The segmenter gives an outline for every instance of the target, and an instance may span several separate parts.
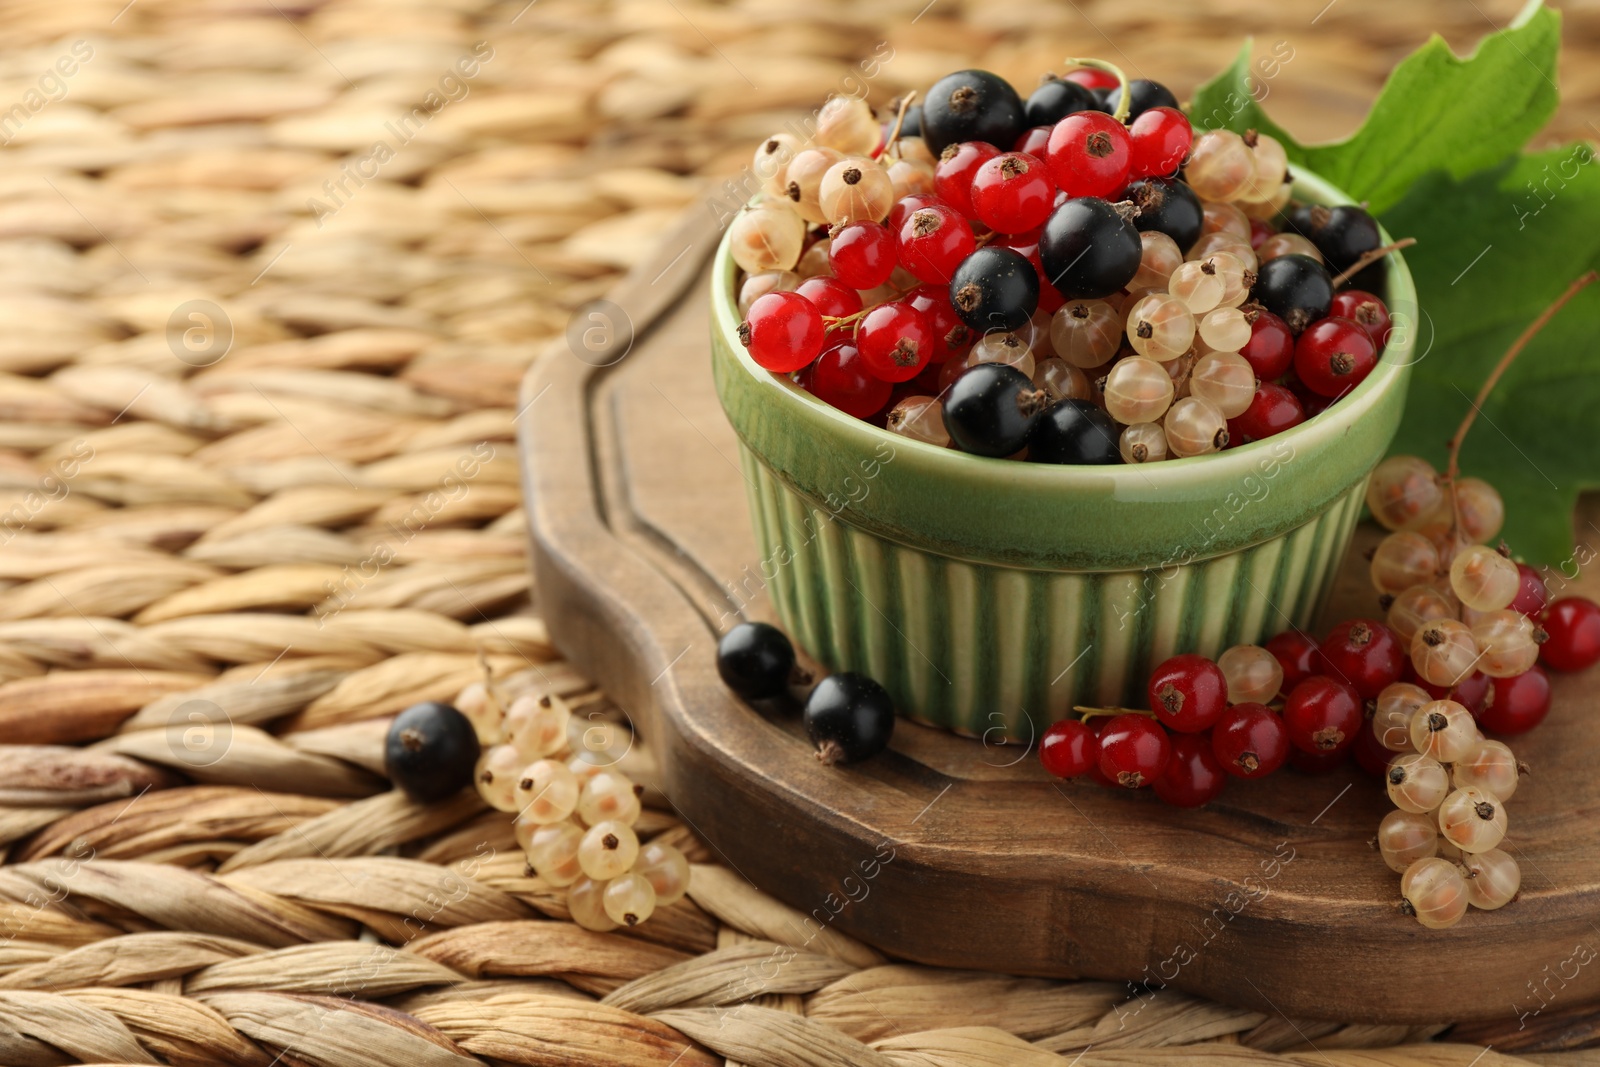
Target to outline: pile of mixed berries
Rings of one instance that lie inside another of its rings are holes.
[[[731,226],[731,253],[742,271],[739,337],[754,360],[845,412],[914,439],[985,456],[1074,464],[1141,462],[1198,455],[1271,436],[1314,416],[1363,381],[1380,358],[1392,324],[1382,299],[1365,290],[1339,288],[1349,275],[1369,288],[1382,288],[1381,239],[1376,221],[1361,207],[1293,203],[1285,148],[1267,134],[1193,130],[1170,90],[1150,80],[1128,80],[1097,63],[1045,81],[1026,100],[991,72],[964,70],[937,81],[920,106],[904,101],[882,120],[860,98],[834,97],[819,113],[811,141],[777,133],[758,146],[753,167],[765,194]]]

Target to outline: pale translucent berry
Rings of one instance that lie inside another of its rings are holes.
[[[1282,256],[1291,254],[1308,256],[1322,263],[1323,255],[1316,245],[1302,235],[1290,232],[1284,232],[1270,236],[1256,248],[1257,259],[1263,263]]]
[[[531,822],[553,822],[570,817],[577,803],[580,787],[577,779],[563,762],[544,758],[524,767],[520,774],[515,795],[519,815]]]
[[[900,159],[889,164],[887,172],[897,200],[912,195],[932,195],[935,191],[935,169],[932,165],[919,161]]]
[[[638,786],[617,770],[608,770],[594,776],[584,783],[576,808],[577,815],[586,824],[591,826],[604,821],[616,821],[630,826],[637,820],[641,811]]]
[[[556,888],[569,886],[583,875],[578,859],[579,848],[584,834],[583,829],[570,820],[544,825],[528,824],[519,816],[514,825],[518,841],[522,846],[529,863],[540,878]]]
[[[1444,837],[1464,853],[1475,854],[1493,849],[1504,839],[1507,823],[1504,804],[1486,790],[1468,788],[1454,790],[1441,803],[1438,814],[1440,830]]]
[[[890,431],[912,439],[943,447],[948,446],[950,438],[942,417],[942,402],[936,398],[924,396],[910,396],[901,400],[888,414],[886,424]]]
[[[1501,609],[1483,614],[1471,623],[1471,633],[1482,654],[1477,670],[1493,678],[1509,678],[1524,673],[1537,662],[1542,633],[1532,619],[1517,610]]]
[[[1502,850],[1495,848],[1476,854],[1463,855],[1459,865],[1464,871],[1469,905],[1484,910],[1494,910],[1511,901],[1520,889],[1520,869],[1515,859]]]
[[[1248,218],[1270,222],[1283,212],[1292,198],[1292,185],[1286,182],[1279,185],[1276,191],[1264,200],[1240,200],[1235,203]]]
[[[1140,355],[1157,360],[1168,360],[1180,356],[1190,348],[1194,340],[1196,328],[1195,318],[1181,300],[1166,293],[1149,294],[1131,306],[1126,318],[1126,330],[1129,342]]]
[[[675,903],[685,895],[689,884],[691,870],[687,859],[680,850],[671,845],[658,841],[653,841],[642,846],[633,871],[648,879],[655,891],[658,906],[665,907]]]
[[[882,129],[871,108],[861,96],[836,95],[829,98],[816,115],[814,137],[816,143],[849,155],[869,155],[877,149],[882,137]]]
[[[832,276],[833,270],[829,256],[831,239],[825,237],[810,244],[802,254],[795,267],[795,273],[802,279]]]
[[[1083,371],[1059,358],[1046,358],[1038,361],[1032,379],[1035,386],[1047,393],[1052,401],[1067,399],[1091,399],[1093,394],[1091,383]]]
[[[1170,451],[1178,457],[1195,456],[1217,451],[1227,446],[1229,439],[1226,418],[1213,402],[1194,396],[1180,398],[1172,404],[1163,421]]]
[[[1432,701],[1419,707],[1413,714],[1407,728],[1413,749],[1442,763],[1452,763],[1477,746],[1479,735],[1475,722],[1470,712],[1458,702],[1446,699]]]
[[[764,203],[737,215],[730,226],[728,241],[731,254],[739,267],[749,273],[773,271],[788,271],[794,268],[801,254],[806,222],[795,212],[778,203]]]
[[[1461,533],[1472,543],[1482,544],[1493,540],[1502,527],[1505,513],[1503,500],[1497,490],[1484,480],[1472,477],[1458,479],[1455,485],[1455,508]]]
[[[771,198],[783,195],[784,173],[793,157],[805,147],[799,138],[789,132],[779,132],[763,140],[757,147],[752,164],[752,172],[761,183],[763,192]]]
[[[1255,177],[1255,158],[1239,134],[1226,130],[1209,130],[1194,139],[1189,158],[1185,166],[1185,175],[1190,186],[1202,200],[1226,202],[1241,198],[1251,191]]]
[[[800,151],[790,162],[783,175],[783,194],[793,208],[806,223],[819,224],[827,220],[820,207],[820,187],[824,174],[845,157],[843,153],[820,145]]]
[[[741,317],[747,317],[751,305],[760,297],[772,292],[791,291],[797,288],[802,280],[797,272],[787,270],[783,271],[765,271],[747,275],[740,288],[738,305]]]
[[[1520,588],[1520,575],[1514,563],[1494,549],[1481,545],[1471,545],[1461,550],[1451,562],[1449,571],[1451,588],[1464,605],[1479,611],[1494,611],[1508,607]]]
[[[504,740],[503,709],[483,682],[474,682],[465,687],[456,698],[455,706],[470,722],[480,743],[484,746],[497,745]]]
[[[499,811],[514,812],[518,810],[515,793],[524,761],[515,748],[508,744],[500,744],[489,747],[482,752],[476,765],[475,783],[480,796],[492,807]]]
[[[1468,903],[1468,894],[1465,880],[1456,864],[1438,856],[1417,861],[1402,875],[1401,892],[1416,917],[1424,926],[1435,929],[1448,928],[1460,920],[1465,913]]]
[[[1251,228],[1249,220],[1238,207],[1231,203],[1215,202],[1205,202],[1202,206],[1202,235],[1217,232],[1229,232],[1247,241],[1251,238]]]
[[[931,151],[923,138],[915,136],[901,136],[896,143],[896,154],[903,160],[925,164],[931,168],[936,167],[938,160],[935,154]]]
[[[1245,137],[1253,153],[1255,168],[1251,186],[1246,196],[1249,201],[1266,201],[1278,195],[1285,185],[1287,174],[1287,151],[1279,140],[1258,132]]]
[[[964,362],[969,368],[985,362],[1001,363],[1015,368],[1031,378],[1036,368],[1036,363],[1026,335],[1028,330],[1022,331],[1003,331],[986,334],[974,343]]]
[[[1252,338],[1252,325],[1243,312],[1236,307],[1220,307],[1209,312],[1200,320],[1198,330],[1201,337],[1215,352],[1239,352]]]
[[[1437,575],[1440,566],[1438,549],[1433,542],[1420,534],[1410,531],[1396,531],[1386,536],[1375,549],[1369,572],[1373,586],[1381,593],[1397,595],[1414,586],[1429,582]]]
[[[617,877],[631,869],[639,852],[638,837],[629,825],[615,821],[602,821],[591,826],[585,833],[579,847],[578,860],[585,876],[601,881]]]
[[[1133,289],[1147,287],[1160,288],[1166,286],[1168,280],[1184,261],[1182,252],[1170,236],[1158,230],[1148,230],[1140,234],[1142,253],[1139,269],[1126,288]]]
[[[1168,282],[1168,292],[1184,302],[1193,315],[1204,315],[1220,306],[1224,291],[1224,281],[1217,277],[1216,265],[1207,259],[1206,261],[1185,261],[1172,271]]]
[[[1056,311],[1051,322],[1052,347],[1056,354],[1073,366],[1086,369],[1102,366],[1114,357],[1121,343],[1123,321],[1118,309],[1103,300],[1077,300],[1068,302]]]
[[[1488,793],[1502,802],[1508,801],[1515,794],[1519,777],[1519,763],[1508,746],[1497,740],[1482,740],[1452,766],[1452,782],[1459,789],[1477,789]]]
[[[572,771],[580,786],[585,785],[592,778],[611,769],[610,763],[591,758],[587,753],[581,753],[569,759],[567,763],[568,769]]]
[[[883,221],[896,199],[893,185],[886,171],[876,161],[862,157],[848,157],[829,168],[822,178],[819,189],[819,207],[826,222],[841,226],[860,221]]]
[[[1380,852],[1386,864],[1397,873],[1403,874],[1417,861],[1435,856],[1438,850],[1439,835],[1433,820],[1426,814],[1395,810],[1385,815],[1378,828],[1377,841]]]
[[[1203,262],[1210,264],[1223,284],[1223,293],[1218,306],[1225,308],[1239,307],[1246,301],[1256,280],[1256,260],[1247,245],[1242,248],[1219,248],[1204,258]]]
[[[1158,362],[1139,356],[1131,356],[1115,362],[1106,378],[1103,388],[1106,410],[1116,421],[1126,424],[1155,422],[1165,414],[1172,402],[1175,390],[1172,380]]]
[[[1386,621],[1405,646],[1409,647],[1416,633],[1426,625],[1440,619],[1456,619],[1457,605],[1449,595],[1429,583],[1409,587],[1398,594],[1388,611]]]
[[[1467,626],[1454,618],[1443,618],[1429,622],[1419,628],[1413,637],[1410,651],[1413,667],[1424,682],[1437,686],[1453,686],[1459,684],[1476,669],[1479,654],[1475,640]]]
[[[591,931],[604,932],[616,929],[620,924],[611,919],[604,909],[603,896],[607,880],[583,876],[571,883],[567,896],[567,908],[572,919],[578,926]]]
[[[1416,529],[1444,499],[1437,472],[1427,461],[1415,456],[1400,455],[1386,458],[1374,469],[1367,486],[1366,501],[1376,520],[1389,530]]]
[[[1238,645],[1226,649],[1216,661],[1226,680],[1229,704],[1252,703],[1266,704],[1278,695],[1283,679],[1283,671],[1280,661],[1270,652],[1261,646],[1251,645]]]
[[[1186,253],[1185,258],[1190,261],[1202,261],[1222,252],[1226,252],[1249,265],[1249,269],[1254,270],[1258,261],[1254,250],[1248,241],[1230,232],[1218,232],[1202,235]]]
[[[1451,789],[1448,773],[1440,763],[1430,757],[1412,752],[1398,755],[1390,762],[1386,775],[1386,789],[1391,802],[1404,811],[1416,813],[1427,813],[1438,807]]]
[[[603,907],[608,917],[621,926],[635,926],[647,920],[653,913],[657,905],[656,893],[650,881],[640,874],[630,872],[612,879],[607,885],[602,895]]]
[[[1410,734],[1410,723],[1414,712],[1434,699],[1427,691],[1412,683],[1396,682],[1384,688],[1376,699],[1372,728],[1375,736],[1385,749],[1394,752],[1413,752]]]
[[[1125,463],[1156,462],[1167,458],[1168,448],[1164,429],[1157,423],[1135,423],[1124,427],[1119,439],[1119,451]]]
[[[530,693],[519,697],[513,701],[505,716],[506,742],[514,747],[527,763],[560,751],[566,747],[570,712],[564,700],[553,694],[534,695]]]

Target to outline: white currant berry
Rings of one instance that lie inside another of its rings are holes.
[[[1456,619],[1458,606],[1451,597],[1433,585],[1419,584],[1406,589],[1397,596],[1387,612],[1386,621],[1405,647],[1409,647],[1417,632],[1425,626],[1440,619]]]
[[[639,851],[638,837],[630,826],[618,821],[602,821],[591,826],[585,833],[579,847],[578,859],[584,875],[603,882],[631,870]]]
[[[646,921],[653,914],[658,902],[652,883],[641,874],[630,872],[618,876],[609,881],[602,894],[602,903],[607,916],[621,926],[631,927]]]
[[[791,291],[797,288],[801,281],[800,275],[793,271],[765,271],[747,275],[740,287],[738,305],[741,318],[747,317],[751,304],[760,297],[772,292]]]
[[[524,822],[520,815],[514,824],[519,843],[536,875],[552,886],[559,888],[572,885],[583,874],[578,856],[584,833],[583,829],[570,819],[557,823],[540,825]]]
[[[631,826],[639,817],[641,810],[639,795],[640,789],[635,783],[619,772],[612,770],[596,774],[584,783],[576,807],[577,816],[586,824],[593,825],[607,821],[616,821]]]
[[[1183,302],[1193,315],[1201,316],[1221,306],[1225,283],[1217,275],[1215,264],[1207,261],[1184,261],[1172,271],[1168,283],[1168,292]]]
[[[1438,761],[1414,752],[1397,755],[1390,763],[1386,773],[1386,787],[1390,800],[1401,810],[1416,813],[1427,813],[1438,807],[1450,791],[1449,775]]]
[[[1520,575],[1514,563],[1494,549],[1481,545],[1470,545],[1454,556],[1449,569],[1451,589],[1464,605],[1479,611],[1496,611],[1507,607],[1515,597],[1520,587]]]
[[[867,156],[876,151],[882,138],[882,128],[863,97],[842,94],[830,97],[816,114],[813,138],[816,143],[846,154]]]
[[[604,909],[603,894],[608,880],[599,880],[583,875],[570,884],[567,895],[567,908],[572,919],[578,926],[591,931],[604,932],[616,929],[620,924],[610,918]]]
[[[1502,609],[1482,614],[1471,622],[1471,633],[1482,654],[1477,669],[1490,677],[1509,678],[1523,673],[1536,664],[1543,633],[1528,616],[1512,609]]]
[[[1001,363],[1015,368],[1031,378],[1036,368],[1036,364],[1027,335],[1027,331],[997,331],[983,336],[974,344],[965,361],[965,365],[969,368],[985,362]]]
[[[1129,343],[1140,355],[1157,360],[1173,359],[1185,353],[1193,343],[1196,330],[1195,318],[1181,300],[1167,293],[1152,293],[1131,306],[1126,318],[1126,330]]]
[[[1451,763],[1463,756],[1477,744],[1479,735],[1475,722],[1470,712],[1456,701],[1446,699],[1431,701],[1415,710],[1407,727],[1413,749],[1442,763]]]
[[[1199,321],[1198,330],[1200,337],[1216,352],[1239,352],[1252,338],[1252,324],[1243,312],[1236,307],[1219,307],[1205,314]]]
[[[1101,367],[1115,356],[1123,338],[1122,318],[1117,308],[1103,300],[1077,300],[1068,302],[1056,311],[1051,322],[1051,338],[1053,351],[1072,366],[1086,369]]]
[[[728,239],[730,252],[739,267],[749,273],[793,270],[800,256],[805,236],[805,223],[799,214],[777,202],[763,203],[738,214],[730,225]]]
[[[763,192],[770,197],[782,196],[783,190],[783,175],[790,161],[804,147],[800,139],[791,133],[779,132],[764,139],[757,147],[752,164],[752,172],[762,184]]]
[[[942,402],[936,398],[924,396],[911,396],[903,399],[889,412],[885,424],[890,431],[912,439],[943,447],[949,446],[950,437],[942,419]],[[1057,360],[1048,360],[1044,363],[1061,362]]]
[[[580,788],[578,780],[564,763],[549,759],[541,759],[521,769],[514,796],[518,807],[519,818],[535,823],[551,823],[569,818],[577,804]]]
[[[1503,524],[1505,512],[1503,500],[1497,490],[1483,479],[1465,476],[1455,483],[1455,510],[1462,534],[1472,543],[1482,544],[1491,541],[1499,532]]]
[[[888,165],[887,172],[897,200],[910,195],[933,195],[936,187],[935,167],[925,162],[903,159],[898,159]]]
[[[1300,234],[1286,232],[1271,235],[1255,249],[1259,262],[1264,263],[1282,256],[1294,254],[1307,256],[1321,263],[1324,258],[1320,250],[1308,239]]]
[[[1433,542],[1420,534],[1409,531],[1398,531],[1389,534],[1380,541],[1374,552],[1369,571],[1373,586],[1381,593],[1397,595],[1414,586],[1431,581],[1437,575],[1440,566],[1439,553]]]
[[[1458,922],[1465,913],[1468,902],[1466,883],[1457,865],[1443,858],[1435,857],[1419,860],[1406,870],[1401,879],[1401,892],[1418,920],[1425,926],[1436,929],[1448,928]]]
[[[1388,813],[1380,822],[1377,839],[1380,852],[1386,864],[1397,873],[1403,874],[1417,861],[1435,856],[1438,848],[1439,835],[1433,820],[1426,814],[1396,810]]]
[[[1202,200],[1228,202],[1242,197],[1251,191],[1255,177],[1255,158],[1239,134],[1226,130],[1209,130],[1195,138],[1185,168],[1185,175],[1189,185]]]
[[[1283,671],[1279,660],[1265,648],[1255,645],[1238,645],[1226,649],[1215,661],[1226,679],[1229,704],[1253,702],[1265,704],[1277,696],[1282,685]]]
[[[1125,463],[1157,462],[1167,458],[1168,448],[1165,431],[1158,423],[1134,423],[1123,428],[1119,440],[1119,451]]]
[[[1414,713],[1423,706],[1433,702],[1434,698],[1425,690],[1413,683],[1397,682],[1384,688],[1376,699],[1372,727],[1375,736],[1384,748],[1392,752],[1414,752],[1410,734],[1410,724]]]
[[[530,693],[517,698],[508,710],[505,718],[506,742],[516,749],[527,763],[559,752],[566,747],[570,712],[568,705],[558,696],[551,694],[534,695]]]
[[[1087,374],[1058,357],[1039,360],[1031,377],[1035,387],[1044,390],[1053,402],[1065,399],[1092,399],[1093,390]]]
[[[656,893],[657,906],[665,907],[675,903],[686,894],[689,884],[691,869],[687,859],[679,849],[660,841],[652,841],[642,846],[633,872],[642,875],[649,880]]]
[[[1163,420],[1169,448],[1174,455],[1181,457],[1195,456],[1217,451],[1227,446],[1229,439],[1226,418],[1214,403],[1196,396],[1189,396],[1174,401]]]
[[[1106,409],[1113,419],[1124,424],[1155,422],[1165,414],[1172,402],[1175,390],[1172,380],[1160,364],[1143,356],[1130,356],[1113,364],[1102,388]]]
[[[453,705],[469,720],[481,745],[488,746],[499,744],[504,738],[503,709],[493,697],[487,685],[482,682],[473,682],[462,689]]]
[[[1202,204],[1202,235],[1217,232],[1228,232],[1248,242],[1252,236],[1252,228],[1249,220],[1235,204],[1209,201]]]
[[[1481,853],[1464,855],[1459,862],[1463,869],[1469,905],[1484,910],[1493,910],[1503,906],[1514,898],[1520,888],[1520,869],[1514,858],[1501,849],[1491,849]]]
[[[841,226],[860,221],[881,221],[888,213],[895,201],[894,187],[887,173],[875,160],[853,155],[835,164],[824,173],[819,188],[819,207],[826,221],[833,225]]]
[[[1236,246],[1229,248],[1217,248],[1201,261],[1214,267],[1217,278],[1223,282],[1223,292],[1219,305],[1222,309],[1240,307],[1248,298],[1256,279],[1257,260],[1248,245]]]
[[[515,748],[508,744],[499,744],[487,748],[480,754],[475,773],[475,783],[480,795],[491,807],[504,812],[514,812],[518,810],[515,793],[524,761]]]
[[[783,178],[783,196],[792,208],[804,221],[814,225],[826,222],[819,200],[822,178],[827,171],[846,157],[834,149],[819,145],[801,151],[793,157],[785,170]]]
[[[1453,764],[1451,771],[1453,784],[1459,789],[1477,789],[1490,794],[1503,803],[1513,797],[1518,784],[1520,769],[1518,761],[1508,746],[1497,740],[1482,740]]]
[[[1452,687],[1459,684],[1476,669],[1479,652],[1468,626],[1453,618],[1442,618],[1426,623],[1415,632],[1410,651],[1413,666],[1419,676],[1430,685]]]
[[[1127,286],[1129,290],[1146,287],[1160,288],[1166,285],[1174,273],[1184,262],[1183,254],[1171,236],[1156,230],[1148,230],[1140,234],[1142,253],[1139,269]]]
[[[1226,252],[1236,257],[1239,261],[1248,265],[1248,269],[1254,270],[1258,261],[1255,251],[1248,241],[1230,232],[1215,232],[1201,236],[1185,255],[1185,259],[1191,261],[1202,261],[1222,252]]]
[[[1503,803],[1487,791],[1474,788],[1453,790],[1441,803],[1438,814],[1440,830],[1444,837],[1464,853],[1476,854],[1495,848],[1505,838],[1507,818]]]
[[[1434,511],[1444,498],[1436,470],[1427,461],[1415,456],[1401,455],[1386,458],[1374,469],[1367,486],[1366,501],[1375,519],[1389,530],[1415,529]]]

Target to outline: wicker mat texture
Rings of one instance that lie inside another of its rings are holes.
[[[698,863],[690,896],[630,935],[588,933],[567,921],[561,895],[525,873],[506,819],[469,798],[423,810],[386,791],[379,773],[386,717],[417,699],[449,699],[487,665],[605,713],[602,692],[559,661],[532,604],[512,431],[515,386],[533,358],[674,220],[744,162],[757,139],[834,91],[866,88],[878,102],[958,66],[989,65],[1024,84],[1068,53],[1097,52],[1187,89],[1224,63],[1244,36],[1290,42],[1296,57],[1273,87],[1277,117],[1310,137],[1349,131],[1392,63],[1438,28],[1460,49],[1512,15],[1516,2],[1169,0],[860,3],[849,0],[426,0],[12,0],[0,14],[0,619],[0,1063],[229,1065],[750,1064],[756,1067],[1198,1064],[1593,1064],[1594,1019],[1580,1011],[1474,1030],[1361,1026],[1267,1017],[1169,993],[1124,1022],[1125,987],[960,973],[899,964],[835,933],[803,943],[798,915],[730,873],[652,796],[641,827],[680,843]],[[1600,8],[1570,9],[1560,135],[1584,132],[1600,91]],[[627,770],[650,780],[646,748]]]

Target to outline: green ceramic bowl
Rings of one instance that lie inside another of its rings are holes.
[[[1028,741],[1076,704],[1143,706],[1148,669],[1179,651],[1218,655],[1224,648],[1313,623],[1360,514],[1367,476],[1388,448],[1402,414],[1412,355],[1410,331],[1396,330],[1378,366],[1356,390],[1313,419],[1273,438],[1211,455],[1144,465],[1073,467],[987,459],[906,439],[844,414],[756,364],[737,340],[736,268],[725,241],[715,261],[711,295],[713,372],[721,402],[739,438],[762,574],[785,628],[811,655],[831,669],[863,671],[883,683],[907,717],[972,735]],[[1398,323],[1416,322],[1416,295],[1404,261],[1392,255],[1384,297]],[[1296,197],[1330,205],[1350,202],[1348,196],[1297,168]]]

